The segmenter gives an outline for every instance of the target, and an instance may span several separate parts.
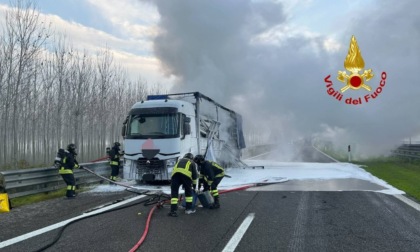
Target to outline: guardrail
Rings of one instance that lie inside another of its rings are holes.
[[[5,188],[10,198],[14,198],[41,193],[46,193],[67,187],[58,171],[55,167],[48,167],[46,168],[41,168],[25,169],[4,171],[0,172],[0,192]],[[76,181],[76,186],[102,183],[104,180],[82,169],[75,169],[74,173]],[[91,170],[97,174],[107,177],[111,174],[111,170],[109,165],[109,161],[98,161],[104,159],[103,158],[87,163],[79,164]],[[269,150],[276,147],[276,144],[269,144],[265,145],[261,145],[248,147],[244,156],[248,156],[258,154],[265,150]],[[120,174],[123,173],[121,165],[120,170]]]
[[[243,158],[253,157],[262,153],[270,151],[278,147],[280,145],[278,144],[267,144],[263,145],[259,145],[249,146],[244,149],[242,154]]]
[[[405,159],[411,160],[414,159],[420,159],[420,145],[418,144],[406,144],[402,145],[396,149],[392,151],[391,150],[392,155]]]
[[[10,198],[13,198],[41,193],[54,191],[59,189],[66,188],[66,185],[58,171],[54,166],[49,168],[39,168],[29,169],[13,170],[0,172],[0,187],[5,188]],[[76,186],[93,184],[102,183],[104,180],[82,169],[75,169],[74,174],[76,181]],[[107,177],[110,175],[111,171],[108,160],[101,162],[80,164],[100,175]],[[120,171],[121,172],[121,166]]]

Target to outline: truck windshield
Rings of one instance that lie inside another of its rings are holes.
[[[130,118],[128,130],[126,138],[131,139],[145,139],[150,138],[154,139],[159,138],[172,138],[179,137],[180,127],[180,118],[179,113],[155,114],[148,114],[132,114]]]

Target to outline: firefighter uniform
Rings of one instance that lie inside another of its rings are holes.
[[[202,184],[205,192],[209,190],[214,198],[214,204],[210,208],[212,209],[220,207],[219,195],[217,187],[225,175],[224,168],[215,162],[206,160],[205,161],[203,155],[197,155],[194,159],[198,166],[198,170],[200,171],[199,180],[199,190]]]
[[[182,184],[185,190],[185,194],[186,208],[185,213],[189,214],[195,212],[192,206],[193,197],[191,192],[196,188],[198,176],[196,165],[193,161],[193,156],[191,153],[187,153],[184,157],[177,162],[172,172],[171,179],[171,212],[167,215],[175,217],[177,216],[178,200],[178,194],[179,188]]]
[[[67,148],[67,152],[68,151],[62,161],[62,165],[59,170],[59,174],[61,175],[67,186],[67,189],[66,194],[67,198],[72,198],[76,197],[75,188],[76,190],[76,181],[73,173],[73,169],[78,168],[79,168],[78,162],[77,162],[76,158],[75,158],[77,154],[76,147],[74,144],[69,144]]]
[[[111,174],[110,178],[112,181],[116,181],[119,174],[120,164],[120,160],[123,154],[120,151],[120,145],[122,145],[118,142],[115,142],[113,147],[112,148],[109,153],[110,162],[111,170]]]

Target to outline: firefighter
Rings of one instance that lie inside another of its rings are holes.
[[[210,209],[216,209],[220,208],[219,193],[217,187],[225,175],[224,168],[215,162],[211,161],[205,160],[203,155],[196,155],[193,161],[197,164],[199,173],[200,173],[199,178],[198,189],[200,190],[202,184],[203,186],[203,191],[208,191],[209,189],[214,199],[214,203],[210,207]]]
[[[120,151],[120,146],[122,145],[118,142],[115,142],[112,148],[109,152],[110,163],[111,169],[111,174],[110,178],[112,181],[116,181],[119,174],[120,162],[120,160],[123,154],[124,153]]]
[[[179,188],[182,184],[185,191],[185,195],[186,207],[185,214],[191,214],[195,212],[195,210],[192,205],[193,197],[192,192],[196,189],[198,176],[196,165],[193,161],[194,157],[192,153],[186,153],[176,164],[172,172],[171,177],[171,209],[168,215],[173,217],[177,217],[178,201],[178,194]]]
[[[79,168],[79,165],[76,159],[77,153],[77,149],[75,144],[72,143],[67,146],[67,150],[64,157],[62,161],[62,165],[59,170],[59,174],[60,174],[67,185],[66,197],[70,199],[71,198],[75,198],[76,196],[75,190],[76,188],[76,183],[73,172],[73,169],[78,168]]]

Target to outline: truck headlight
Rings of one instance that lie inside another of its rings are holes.
[[[170,176],[177,161],[177,158],[172,158],[174,159],[170,159],[166,160],[166,165],[168,176]]]
[[[168,168],[173,168],[175,165],[177,161],[177,159],[175,158],[171,159],[166,160],[167,169]]]

